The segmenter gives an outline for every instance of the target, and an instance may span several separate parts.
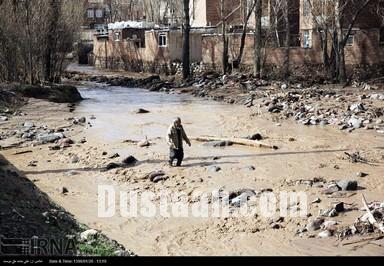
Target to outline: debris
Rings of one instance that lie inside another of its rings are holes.
[[[367,212],[368,218],[369,223],[372,225],[376,228],[383,233],[384,233],[384,223],[379,224],[371,212],[368,206],[365,196],[362,193],[362,201],[365,208]]]
[[[164,176],[166,173],[164,171],[160,170],[158,171],[152,172],[146,175],[145,178],[146,179],[148,179],[153,182],[154,179],[160,176]]]
[[[324,223],[324,219],[322,218],[316,218],[315,220],[310,222],[306,227],[306,230],[310,232],[312,232],[316,231],[320,229],[322,224]]]
[[[338,185],[334,184],[331,185],[326,189],[323,191],[322,190],[322,194],[329,195],[330,195],[341,190],[341,189]]]
[[[337,181],[337,186],[343,191],[356,191],[358,188],[358,183],[357,181],[349,180],[343,180],[338,182]]]

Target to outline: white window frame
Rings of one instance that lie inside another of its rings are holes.
[[[303,33],[303,48],[308,49],[312,48],[312,31],[310,30],[304,30]]]
[[[355,42],[355,36],[354,34],[350,34],[348,37],[346,44],[346,46],[354,46]],[[352,40],[351,42],[349,41]]]
[[[113,33],[114,39],[115,42],[120,42],[121,40],[121,32],[115,32]]]
[[[87,9],[87,18],[91,19],[95,18],[95,11],[92,9]]]
[[[158,38],[158,46],[161,47],[168,47],[168,38],[167,33],[159,33]]]
[[[104,17],[104,13],[102,9],[96,9],[95,14],[96,18],[103,18]]]

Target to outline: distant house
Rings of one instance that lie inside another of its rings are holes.
[[[96,31],[101,31],[107,27],[107,18],[108,6],[104,2],[104,0],[84,0],[84,18],[80,33],[80,42],[78,46],[78,55],[80,64],[89,64],[89,55],[93,49],[93,37]]]
[[[161,27],[147,22],[125,21],[109,24],[107,34],[95,34],[94,39],[93,59],[95,67],[104,68],[123,69],[133,71],[168,72],[173,70],[174,63],[182,62],[182,30],[178,28]],[[191,49],[190,56],[192,62],[201,62],[202,58],[202,52],[201,37],[208,30],[195,28],[191,30],[190,40],[191,38]]]
[[[324,31],[317,21],[328,17],[323,13],[328,9],[324,6],[315,11],[310,5],[308,0],[293,0],[289,2],[290,41],[289,58],[292,65],[299,67],[306,71],[311,71],[309,67],[323,65],[321,37]],[[346,54],[346,64],[350,66],[379,65],[384,65],[384,27],[382,27],[382,20],[374,10],[374,6],[370,8],[366,8],[357,20],[351,33],[348,37],[347,46],[345,50]],[[263,51],[265,64],[277,68],[282,67],[285,48],[284,48],[285,24],[281,18],[282,9],[276,11],[277,0],[265,0],[262,13],[263,39],[267,41]],[[220,39],[220,34],[209,34],[202,37],[203,52],[202,53],[203,63],[214,68],[221,68],[221,57],[223,49]],[[250,21],[245,43],[244,53],[242,62],[245,68],[252,68],[254,61],[254,16]],[[233,32],[228,34],[230,39],[229,55],[230,59],[236,58],[239,52],[240,38],[239,32]],[[312,4],[324,5],[333,3],[333,1],[313,0]],[[345,17],[343,19],[346,26],[351,18]],[[206,4],[211,1],[195,0]],[[331,41],[333,37],[329,36],[328,40]],[[217,19],[210,19],[216,23]],[[373,6],[379,0],[373,2]]]

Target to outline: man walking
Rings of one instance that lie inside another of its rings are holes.
[[[191,147],[191,143],[185,132],[184,128],[183,128],[181,119],[177,118],[168,130],[167,135],[167,142],[170,147],[170,159],[169,163],[171,167],[172,166],[175,159],[177,160],[177,167],[180,167],[184,158],[183,140],[184,141]]]

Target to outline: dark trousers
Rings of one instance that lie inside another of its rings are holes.
[[[182,163],[184,158],[184,150],[182,149],[175,149],[171,148],[170,151],[170,162],[169,160],[170,165],[173,165],[174,160],[177,160],[177,166],[181,166]]]

